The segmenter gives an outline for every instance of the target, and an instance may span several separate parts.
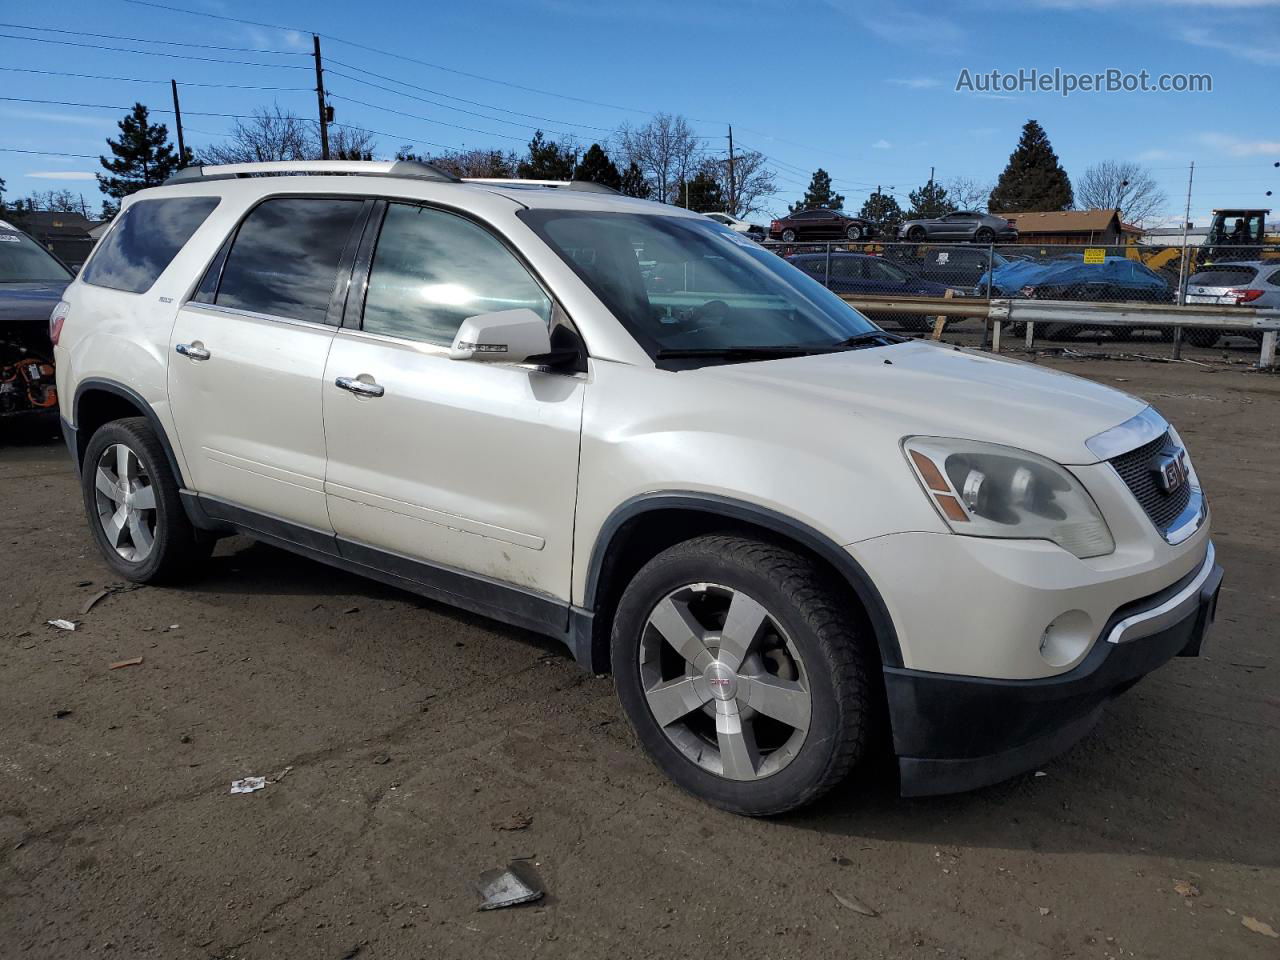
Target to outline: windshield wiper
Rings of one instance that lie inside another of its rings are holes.
[[[864,346],[886,345],[905,342],[906,338],[879,330],[874,330],[853,335],[832,346],[839,348],[854,348]]]
[[[712,358],[717,359],[745,359],[778,358],[831,352],[832,346],[821,346],[785,345],[746,345],[723,347],[693,348],[661,348],[655,355],[656,359]]]

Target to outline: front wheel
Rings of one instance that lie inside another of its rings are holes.
[[[863,228],[860,226],[855,224],[849,226],[846,231],[847,238],[852,241],[857,241],[861,239],[863,235]]]
[[[1192,345],[1197,347],[1206,348],[1212,347],[1217,343],[1219,336],[1218,331],[1204,328],[1183,328],[1183,334],[1186,340]]]
[[[919,242],[924,240],[926,235],[925,229],[920,226],[912,226],[907,232],[906,239],[912,242]]]
[[[730,535],[711,535],[681,543],[661,553],[639,571],[623,593],[613,624],[612,659],[619,699],[641,743],[655,763],[682,788],[728,811],[755,816],[776,814],[807,804],[842,780],[866,751],[872,719],[871,666],[846,600],[829,573],[805,557],[777,545]]]
[[[82,493],[91,532],[109,566],[128,580],[145,583],[173,581],[187,574],[211,553],[213,539],[192,526],[181,504],[178,485],[158,437],[146,419],[137,417],[110,422],[96,430],[87,447],[81,470]]]
[[[975,242],[983,244],[990,244],[994,239],[994,233],[990,228],[982,227],[975,231],[973,238]]]

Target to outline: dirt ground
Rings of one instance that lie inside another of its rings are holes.
[[[1173,661],[1112,705],[1094,734],[1039,773],[959,797],[902,801],[874,767],[805,812],[765,822],[723,814],[674,789],[638,751],[606,679],[583,674],[554,644],[238,538],[220,543],[206,578],[189,587],[114,592],[83,613],[87,600],[114,583],[88,537],[70,464],[60,444],[42,440],[0,447],[0,955],[27,958],[129,957],[196,958],[644,957],[1219,958],[1280,956],[1280,941],[1245,926],[1246,916],[1280,929],[1280,667],[1275,654],[1280,573],[1280,379],[1242,366],[1043,360],[1148,398],[1178,424],[1210,493],[1225,584],[1208,658]],[[549,892],[540,904],[481,914],[471,885],[480,872],[529,856]],[[252,774],[280,779],[252,795],[229,795],[230,781]],[[75,633],[44,625],[50,617],[81,621]],[[113,670],[108,665],[137,656],[142,664]]]

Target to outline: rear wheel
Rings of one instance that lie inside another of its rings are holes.
[[[107,423],[95,432],[87,447],[81,471],[82,492],[91,532],[109,566],[129,580],[146,583],[170,581],[187,574],[211,553],[213,539],[192,526],[182,506],[178,487],[159,439],[145,418],[137,417]]]
[[[809,803],[844,778],[865,751],[873,715],[869,663],[853,624],[853,616],[831,575],[811,561],[780,546],[735,536],[713,535],[681,543],[659,554],[639,571],[621,597],[613,627],[612,658],[619,698],[642,745],[659,767],[682,788],[726,810],[753,816],[775,814]]]
[[[994,233],[989,227],[980,227],[975,232],[973,238],[975,242],[985,244],[991,243],[994,239]]]
[[[910,228],[907,232],[906,239],[913,242],[919,242],[925,240],[926,232],[923,227],[917,225]]]
[[[863,228],[856,224],[851,224],[846,230],[846,237],[852,241],[857,241],[861,239],[863,235]]]
[[[1219,338],[1219,333],[1215,330],[1200,328],[1183,328],[1183,335],[1188,342],[1196,347],[1207,348],[1214,346],[1217,342]]]
[[[781,238],[784,242],[791,243],[796,240],[796,230],[788,228],[783,230],[781,234]]]

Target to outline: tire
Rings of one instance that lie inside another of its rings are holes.
[[[863,228],[855,224],[849,226],[846,231],[846,236],[849,241],[858,241],[862,239],[863,235]]]
[[[617,693],[636,735],[651,758],[679,787],[725,810],[754,817],[777,814],[808,804],[845,778],[867,750],[876,713],[871,686],[873,659],[866,653],[847,603],[828,571],[783,546],[731,535],[709,535],[675,545],[652,559],[636,574],[622,595],[613,623],[612,654]],[[722,629],[729,610],[765,611],[750,635]],[[770,693],[768,712],[754,707]],[[667,638],[674,635],[683,653]]]
[[[796,239],[796,234],[795,230],[789,228],[782,231],[781,236],[782,241],[788,243],[793,243]]]
[[[1197,347],[1206,348],[1213,347],[1217,342],[1219,338],[1219,332],[1210,329],[1198,328],[1184,328],[1183,333],[1184,338],[1192,345]]]
[[[179,495],[179,486],[160,441],[146,418],[136,417],[109,422],[98,429],[88,443],[81,471],[82,494],[90,530],[108,565],[121,576],[138,583],[174,582],[191,574],[210,554],[215,538],[193,527],[183,508]],[[127,482],[128,492],[119,483],[122,470]]]
[[[990,244],[994,239],[995,234],[989,227],[980,227],[975,232],[973,236],[974,242],[984,244]]]
[[[915,332],[928,331],[932,329],[934,321],[933,318],[923,315],[900,315],[897,319],[898,324],[902,329]]]
[[[907,231],[906,240],[913,242],[920,242],[924,240],[926,236],[926,232],[924,228],[920,226],[913,226]]]

